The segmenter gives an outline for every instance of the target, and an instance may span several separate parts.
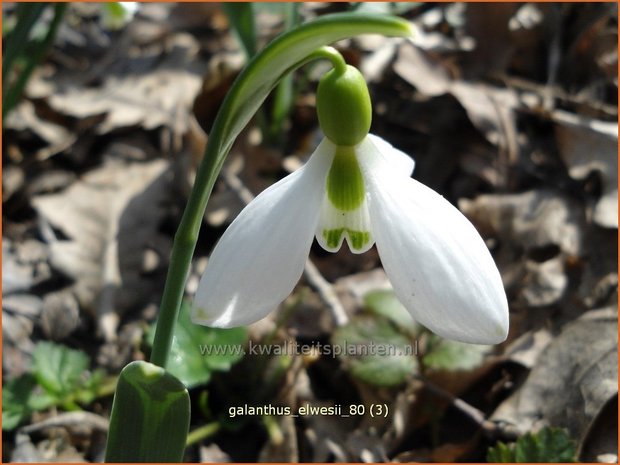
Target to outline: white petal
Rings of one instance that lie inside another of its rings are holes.
[[[192,322],[215,327],[232,327],[250,324],[264,317],[278,306],[290,293],[302,274],[316,228],[321,204],[325,195],[325,180],[336,147],[326,139],[319,146],[306,165],[270,187],[257,196],[239,215],[226,231],[214,249],[198,288],[193,305]]]
[[[441,336],[464,342],[484,344],[496,344],[506,339],[508,328],[508,307],[505,293],[499,272],[486,245],[472,224],[452,205],[441,196],[419,182],[388,169],[385,159],[372,158],[368,151],[359,159],[369,190],[369,209],[373,231],[383,266],[394,288],[395,294],[416,320]]]
[[[388,162],[393,165],[398,172],[411,176],[414,170],[415,162],[410,156],[394,147],[386,141],[380,137],[372,134],[369,134],[367,139],[361,143],[361,149],[363,150],[369,138],[376,149],[385,155]]]

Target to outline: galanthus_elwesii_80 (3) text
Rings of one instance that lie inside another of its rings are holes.
[[[369,93],[361,72],[344,62],[321,77],[317,91],[317,109],[320,125],[325,137],[304,166],[263,191],[239,214],[217,243],[201,279],[193,302],[192,319],[194,323],[215,327],[236,327],[256,322],[275,309],[292,291],[301,276],[314,238],[326,251],[337,252],[345,240],[352,253],[363,253],[376,244],[382,264],[397,297],[416,321],[443,337],[467,343],[495,344],[506,340],[508,330],[508,304],[500,274],[485,243],[475,228],[460,211],[440,195],[411,177],[414,166],[414,160],[379,137],[369,134],[372,113]]]

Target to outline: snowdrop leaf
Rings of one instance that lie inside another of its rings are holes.
[[[190,417],[190,404],[188,391],[180,381],[162,368],[143,361],[135,361],[126,366],[120,374],[111,414],[105,461],[110,462],[180,462],[183,458]]]
[[[249,58],[254,56],[257,39],[255,24],[255,8],[253,2],[222,2],[221,6],[227,16],[229,22],[243,48],[245,55]]]

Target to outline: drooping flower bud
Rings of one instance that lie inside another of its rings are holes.
[[[354,67],[347,64],[345,68],[337,67],[328,72],[321,78],[317,91],[317,110],[319,122],[322,130],[328,139],[338,146],[355,146],[365,138],[369,131],[371,123],[372,113],[371,101],[366,83],[361,73]]]

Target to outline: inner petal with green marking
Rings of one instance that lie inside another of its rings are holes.
[[[370,249],[375,242],[371,232],[369,215],[366,200],[364,180],[353,147],[346,147],[338,146],[327,178],[326,187],[327,194],[321,209],[316,235],[317,240],[324,249],[331,252],[337,252],[345,239],[352,253],[362,253]]]
[[[330,170],[328,174],[326,187],[327,191],[327,197],[334,207],[343,211],[349,211],[354,210],[362,204],[365,198],[365,190],[363,177],[355,154],[354,147],[342,146],[337,146],[335,155]]]

